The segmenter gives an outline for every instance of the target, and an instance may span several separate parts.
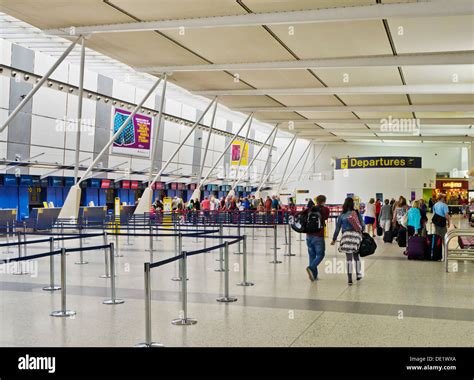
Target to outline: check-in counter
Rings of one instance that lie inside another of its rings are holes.
[[[41,208],[33,209],[33,214],[32,212],[34,226],[31,227],[38,230],[48,230],[52,228],[58,218],[59,214],[61,210],[61,207],[57,207],[53,208]]]
[[[95,206],[91,207],[87,207],[80,207],[79,214],[79,219],[80,223],[90,225],[94,224],[98,225],[102,225],[106,219],[107,211],[107,206]]]

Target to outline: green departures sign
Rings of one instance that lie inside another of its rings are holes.
[[[422,168],[422,162],[421,157],[392,156],[391,156],[387,157],[354,157],[340,158],[336,160],[336,169],[352,169],[375,168]]]

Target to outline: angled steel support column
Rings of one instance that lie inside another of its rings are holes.
[[[162,92],[160,102],[158,122],[153,135],[152,150],[151,155],[150,162],[149,183],[152,179],[155,160],[156,151],[158,144],[159,129],[161,126],[164,104],[165,97],[167,85],[167,76],[168,75],[164,74],[164,79]]]
[[[282,187],[288,168],[290,161],[292,157],[297,140],[298,139],[294,139],[294,140],[289,156],[283,173],[282,178],[279,185],[277,189],[277,194],[279,195],[281,187]]]
[[[257,192],[258,194],[265,183],[268,179],[279,164],[285,155],[287,151],[293,143],[297,138],[297,136],[295,135],[285,149],[280,157],[276,163],[270,171],[264,178],[261,182],[257,190]]]
[[[64,60],[74,48],[79,41],[84,37],[81,35],[74,41],[71,44],[58,59],[48,71],[32,89],[10,115],[4,123],[0,128],[0,134],[9,124],[23,108],[32,98],[36,93],[43,85],[47,81],[51,75]]]
[[[240,156],[238,164],[236,170],[235,180],[233,182],[232,188],[233,190],[235,186],[237,181],[238,175],[245,150],[247,144],[249,133],[250,132],[253,120],[253,116],[252,116],[249,122],[249,124],[245,138],[242,150],[240,154]]]
[[[80,160],[79,161],[80,153],[81,136],[83,105],[83,97],[84,81],[85,59],[85,44],[84,37],[81,36],[81,46],[80,69],[79,76],[78,99],[77,124],[75,154],[74,182],[74,184],[77,184],[78,172]]]
[[[238,178],[233,185],[230,192],[234,192],[235,188],[242,180],[248,172],[250,168],[261,152],[274,133],[276,133],[277,127],[278,129],[278,124],[276,124],[261,146],[258,151],[254,156],[249,164],[245,170]],[[273,145],[270,147],[270,151],[272,149]]]
[[[187,140],[197,127],[211,107],[217,100],[216,96],[210,103],[202,114],[194,124],[191,129],[175,151],[174,152],[160,170],[149,183],[142,196],[135,210],[134,214],[136,215],[143,214],[149,211],[149,206],[147,209],[147,205],[151,203],[152,191],[152,187],[153,185],[167,168],[178,153]]]
[[[205,165],[208,150],[212,133],[214,125],[218,102],[216,101],[214,105],[209,131],[205,149],[204,154],[200,168],[199,174],[197,178],[197,182],[198,184],[201,180],[202,176]]]
[[[246,119],[238,130],[233,136],[223,151],[205,177],[200,181],[198,186],[195,191],[195,194],[193,192],[193,196],[196,194],[196,195],[201,194],[197,192],[199,191],[200,192],[201,187],[211,174],[213,172],[217,165],[224,156],[230,147],[237,137],[249,120],[253,117],[253,113],[251,113]]]
[[[304,171],[304,169],[306,165],[308,159],[310,155],[310,151],[312,151],[309,149],[308,148],[310,148],[313,142],[312,139],[309,144],[307,149],[309,150],[308,151],[302,167],[300,173],[299,178],[298,176],[298,181],[300,181]],[[302,155],[301,159],[303,157]]]

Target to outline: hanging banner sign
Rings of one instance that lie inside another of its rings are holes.
[[[149,157],[150,155],[152,130],[153,122],[151,117],[137,113],[127,125],[121,133],[115,140],[112,147],[112,153],[132,155],[143,157]],[[113,133],[115,133],[127,119],[131,112],[117,108],[114,110],[113,123]]]
[[[231,151],[231,165],[236,167],[239,163],[242,154],[241,166],[248,166],[248,152],[249,146],[248,142],[245,146],[245,150],[244,147],[244,142],[237,141],[233,143],[232,142]]]
[[[352,157],[342,158],[336,159],[336,170],[353,169],[376,168],[422,168],[422,161],[421,157],[390,156],[388,157]]]

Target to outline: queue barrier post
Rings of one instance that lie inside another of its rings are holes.
[[[57,286],[55,286],[55,282],[54,263],[54,255],[50,255],[49,260],[50,258],[50,282],[49,286],[43,288],[44,291],[56,291],[61,289],[61,287]],[[54,237],[50,237],[50,252],[52,253],[54,250]]]
[[[229,246],[228,242],[225,242],[224,251],[224,266],[225,270],[224,275],[225,276],[224,283],[224,296],[218,297],[216,300],[219,302],[224,302],[226,303],[238,301],[236,297],[230,297],[229,294]]]
[[[23,252],[23,256],[26,257],[27,255],[27,243],[26,228],[26,224],[27,223],[23,222],[23,240],[25,244],[24,243]]]
[[[286,229],[284,224],[283,223],[284,229],[285,243],[284,241],[283,245],[288,245],[288,238],[287,229]]]
[[[163,347],[163,345],[152,341],[152,336],[151,313],[151,270],[150,263],[144,263],[144,271],[145,293],[145,342],[135,345],[135,347],[147,348],[156,347]]]
[[[115,229],[115,253],[114,251],[115,257],[122,257],[124,256],[120,253],[119,238],[119,230],[118,225],[116,222]]]
[[[223,266],[224,259],[223,254],[223,249],[221,246],[219,249],[219,259],[216,259],[216,261],[219,261],[219,268],[214,271],[218,272],[224,272],[225,270]],[[219,244],[222,245],[223,243],[223,227],[222,222],[219,227]]]
[[[129,246],[133,245],[130,242],[130,220],[127,220],[127,243],[126,241],[125,245]]]
[[[173,276],[172,281],[182,281],[183,277],[182,276],[182,264],[181,260],[178,260],[178,273],[174,278]],[[178,250],[176,255],[179,255],[179,252],[182,252],[182,234],[180,231],[178,234]]]
[[[110,242],[109,249],[110,264],[111,284],[111,298],[103,301],[103,304],[109,305],[118,304],[123,304],[125,300],[116,298],[116,288],[115,279],[116,275],[115,270],[115,263],[114,244]]]
[[[76,315],[76,312],[72,310],[67,310],[66,305],[66,251],[63,247],[61,250],[61,310],[53,311],[49,316],[58,317],[70,317]]]
[[[243,234],[243,281],[237,284],[239,286],[252,286],[255,284],[252,282],[247,281],[247,236]]]
[[[243,254],[241,247],[241,242],[239,239],[238,244],[238,251],[236,252],[234,252],[234,254],[239,255]],[[241,233],[241,227],[240,218],[239,218],[237,230],[237,234],[238,236],[242,236]]]
[[[187,313],[187,281],[181,281],[181,293],[182,309],[179,314],[180,314],[179,318],[172,320],[172,325],[194,325],[198,321],[192,318],[188,318]],[[181,268],[181,279],[187,279],[187,252],[182,252],[183,258],[179,261],[182,261]]]
[[[282,262],[278,260],[277,255],[277,225],[275,224],[273,228],[274,230],[274,248],[273,246],[274,254],[274,259],[269,263],[277,264],[282,263]]]
[[[22,261],[18,261],[16,265],[16,272],[13,273],[13,275],[24,275],[28,274],[28,273],[24,271],[24,262]],[[22,256],[22,252],[21,243],[22,239],[21,236],[22,236],[20,231],[18,231],[18,246],[17,244],[18,250],[18,258],[21,258]],[[26,239],[25,242],[26,244]]]
[[[84,260],[82,248],[83,248],[82,228],[81,224],[78,229],[80,236],[79,236],[80,254],[80,258],[78,262],[75,262],[75,264],[79,265],[83,265],[88,264],[88,262]]]
[[[291,236],[292,230],[291,231],[291,226],[288,222],[286,229],[285,227],[285,232],[287,228],[288,230],[288,250],[286,254],[283,255],[286,256],[296,256],[296,255],[292,253],[292,246],[291,242],[292,238]]]
[[[104,248],[104,260],[105,270],[105,274],[98,276],[101,278],[110,278],[111,276],[109,270],[109,256],[107,253],[107,248]],[[104,245],[108,245],[108,236],[107,231],[104,231],[103,237],[104,243]]]
[[[8,244],[10,243],[10,231],[9,222],[7,222],[6,227],[6,243]],[[5,254],[9,254],[11,253],[9,245],[7,245]]]

